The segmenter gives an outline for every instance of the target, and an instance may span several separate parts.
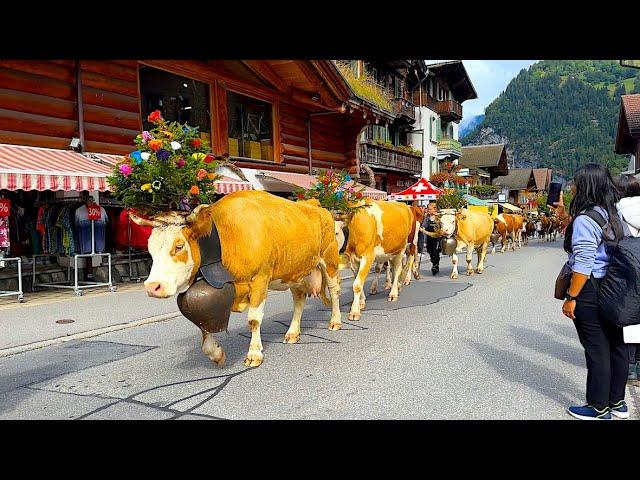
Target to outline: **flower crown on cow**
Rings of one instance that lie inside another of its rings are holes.
[[[144,213],[150,214],[165,210],[190,210],[201,203],[212,203],[215,199],[215,181],[220,176],[214,172],[218,165],[205,142],[201,140],[198,128],[175,122],[168,122],[163,119],[160,111],[154,111],[148,117],[148,121],[156,126],[149,131],[144,131],[133,139],[137,149],[125,156],[114,168],[114,173],[106,179],[113,189],[114,197],[122,201],[127,208],[134,208]]]
[[[296,198],[300,200],[316,199],[320,202],[321,206],[331,211],[343,213],[350,213],[354,212],[363,206],[360,201],[363,197],[364,186],[358,188],[350,176],[344,171],[336,172],[331,169],[327,170],[320,170],[317,176],[318,182],[305,189],[301,189],[295,192]]]

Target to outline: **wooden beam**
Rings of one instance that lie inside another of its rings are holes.
[[[291,87],[290,83],[285,81],[273,71],[266,61],[260,60],[241,60],[241,62],[247,66],[251,70],[260,78],[264,81],[273,85],[279,91],[286,94]]]

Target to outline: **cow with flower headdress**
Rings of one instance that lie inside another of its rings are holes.
[[[127,176],[138,182],[151,183],[151,192],[144,188],[147,202],[164,198],[156,194],[166,187],[173,190],[173,196],[186,197],[188,202],[201,200],[191,211],[161,211],[145,217],[136,213],[130,216],[135,223],[154,227],[147,245],[153,261],[151,272],[144,285],[149,297],[168,298],[177,294],[181,311],[202,330],[202,351],[214,362],[220,364],[225,361],[225,353],[213,334],[226,328],[231,311],[248,313],[251,340],[245,362],[246,366],[259,366],[264,358],[260,332],[268,290],[291,290],[294,301],[293,319],[284,339],[285,344],[299,341],[301,318],[307,296],[318,295],[332,308],[329,330],[341,329],[341,317],[339,307],[339,246],[331,213],[313,201],[293,202],[262,191],[240,191],[229,194],[211,204],[201,202],[214,192],[209,181],[209,167],[200,156],[183,154],[172,154],[166,161],[155,155],[137,165],[149,164],[146,171],[134,172]],[[181,134],[170,127],[168,137],[156,128],[152,133],[153,139],[144,139],[143,149],[165,148],[169,139]],[[150,181],[156,176],[173,179],[173,183],[164,182],[158,191]],[[203,143],[186,141],[196,150],[206,147]],[[116,188],[116,193],[125,196],[131,193],[130,189]],[[109,181],[117,186],[121,178],[117,175]],[[162,146],[148,144],[157,139],[161,140]],[[161,120],[157,120],[159,127],[166,127]],[[185,169],[190,170],[188,175],[181,176]],[[141,199],[136,189],[135,199]],[[186,162],[179,168],[181,158]],[[328,288],[330,300],[325,296]],[[138,206],[145,204],[130,202]]]

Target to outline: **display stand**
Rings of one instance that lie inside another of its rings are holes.
[[[128,281],[136,281],[134,282],[139,283],[145,279],[149,276],[140,276],[134,277],[133,275],[132,262],[133,264],[131,241],[131,218],[127,215],[128,223],[128,252],[129,276],[121,276],[122,279],[128,278]]]
[[[17,295],[17,298],[20,303],[24,302],[24,296],[22,288],[22,261],[20,257],[3,257],[2,260],[4,262],[16,261],[17,263],[18,287],[18,291],[0,291],[0,297],[4,296],[8,296]]]
[[[71,264],[68,268],[67,280],[62,282],[42,283],[36,283],[36,257],[51,256],[48,254],[33,255],[33,273],[32,292],[37,287],[69,289],[73,289],[77,296],[83,295],[83,289],[102,287],[108,287],[112,293],[118,289],[112,283],[111,260],[111,253],[95,253],[95,220],[91,219],[91,236],[92,252],[88,254],[74,254],[74,281],[72,285],[70,275]],[[107,257],[108,261],[108,282],[79,281],[78,276],[78,259],[83,258],[94,258],[97,257]]]

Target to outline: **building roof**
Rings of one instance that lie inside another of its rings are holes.
[[[459,165],[463,167],[475,168],[482,167],[488,168],[497,166],[500,162],[502,155],[506,155],[505,144],[490,144],[492,145],[468,146],[462,146],[462,155],[459,161]]]
[[[622,154],[634,154],[636,145],[640,140],[640,94],[633,94],[631,95],[622,95],[615,149],[615,153]]]
[[[461,103],[467,100],[478,98],[477,93],[461,60],[455,60],[429,64],[426,65],[427,69],[435,74],[446,78],[452,91],[455,100]]]
[[[513,190],[523,190],[535,185],[531,168],[513,168],[509,170],[508,175],[498,177],[493,180],[493,184]]]
[[[546,191],[548,187],[551,180],[551,175],[552,169],[545,168],[541,168],[535,169],[534,167],[533,172],[535,184],[538,191]]]

